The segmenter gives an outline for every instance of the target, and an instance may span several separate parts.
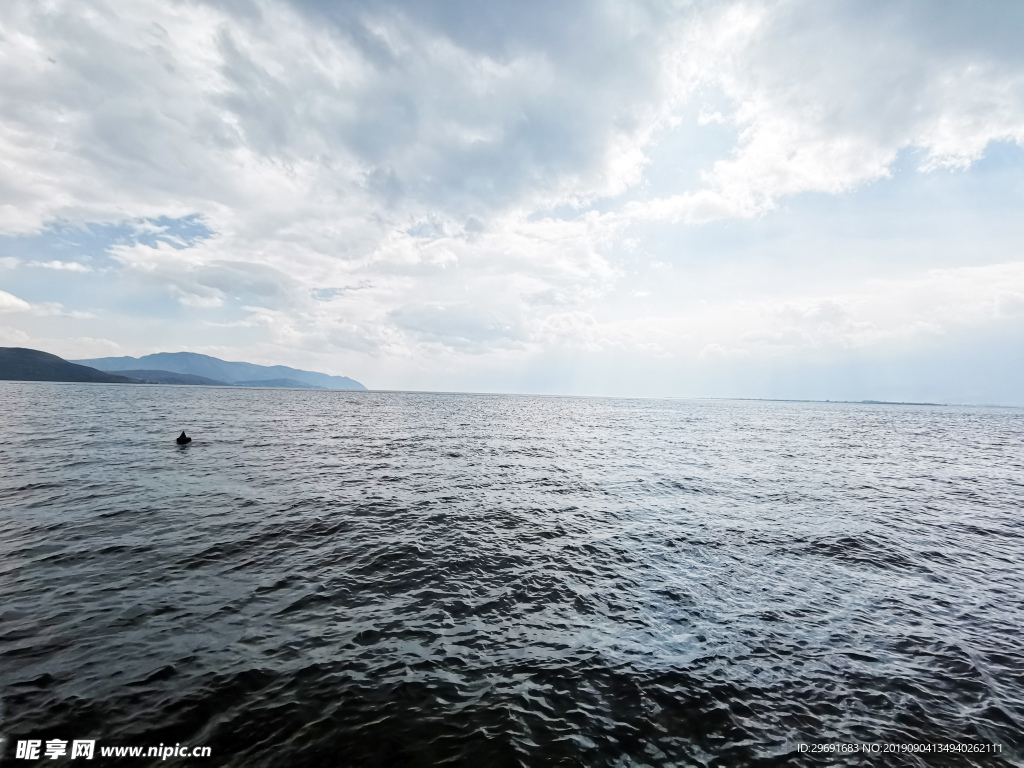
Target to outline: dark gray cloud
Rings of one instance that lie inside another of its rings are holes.
[[[448,206],[457,217],[504,207],[541,195],[564,195],[563,184],[573,182],[575,195],[599,193],[608,185],[607,150],[614,137],[644,130],[651,103],[657,99],[659,56],[668,8],[659,4],[632,6],[529,2],[520,4],[396,2],[382,3],[324,3],[299,1],[289,4],[307,23],[324,32],[351,55],[352,79],[342,70],[334,80],[321,73],[268,65],[258,49],[244,47],[237,38],[273,34],[262,5],[214,2],[210,5],[234,15],[236,25],[222,30],[223,75],[231,87],[220,102],[232,113],[247,145],[267,155],[288,159],[321,151],[360,166],[367,189],[393,204],[400,198],[431,207]]]

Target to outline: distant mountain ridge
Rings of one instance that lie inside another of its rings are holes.
[[[225,382],[188,374],[183,374],[160,370],[142,370],[133,369],[119,371],[120,375],[127,376],[145,383],[180,385],[213,386],[232,386]]]
[[[11,348],[1,347],[0,352],[0,380],[106,383],[139,383],[137,379],[122,375],[115,375],[82,365],[69,362],[57,356],[37,350],[22,348]]]
[[[233,362],[197,353],[180,352],[176,353],[157,353],[138,357],[113,357],[70,361],[110,373],[131,370],[163,371],[201,377],[218,382],[247,386],[283,386],[278,380],[291,380],[295,385],[340,390],[366,390],[365,386],[351,378],[291,368],[286,366],[265,366],[244,362]]]

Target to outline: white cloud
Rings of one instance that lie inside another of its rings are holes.
[[[710,166],[700,187],[629,206],[626,216],[697,222],[762,214],[787,195],[809,191],[837,194],[886,175],[899,150],[916,147],[925,152],[921,168],[962,167],[977,159],[990,142],[1024,138],[1024,74],[979,46],[944,44],[922,9],[904,5],[900,26],[886,7],[842,2],[826,11],[812,2],[726,3],[676,15],[626,2],[578,8],[555,20],[575,24],[540,31],[525,13],[505,8],[499,18],[459,19],[454,12],[427,13],[415,4],[393,3],[339,10],[307,3],[259,2],[246,14],[227,4],[170,5],[95,1],[87,4],[9,3],[2,69],[6,111],[0,151],[7,161],[0,227],[14,233],[60,218],[108,219],[200,212],[239,248],[285,239],[311,255],[347,258],[372,253],[411,217],[439,216],[444,225],[559,204],[581,205],[634,188],[649,161],[646,150],[710,89],[722,93],[727,109],[701,108],[699,123],[728,122],[740,131],[733,153]],[[491,47],[467,38],[464,24],[501,24]]]
[[[91,268],[78,262],[74,262],[54,260],[44,262],[38,261],[29,261],[26,266],[42,268],[60,271],[79,272],[79,273],[92,272]]]
[[[35,339],[27,333],[17,328],[5,326],[0,326],[0,345],[5,346],[11,346],[26,347],[30,344],[35,343]]]
[[[122,355],[126,354],[126,350],[120,345],[108,339],[96,338],[86,336],[56,337],[28,333],[18,328],[0,325],[0,345],[25,347],[39,349],[69,359],[79,359]]]
[[[1024,62],[997,57],[982,43],[948,36],[935,19],[945,11],[906,4],[842,3],[781,2],[727,4],[692,26],[686,45],[671,59],[681,91],[690,93],[702,88],[718,89],[733,109],[727,117],[716,111],[714,121],[735,124],[740,136],[732,154],[705,171],[703,188],[636,204],[628,210],[632,216],[699,223],[726,218],[757,216],[775,208],[781,198],[802,192],[841,193],[889,175],[900,150],[916,149],[924,153],[919,166],[924,171],[965,168],[980,158],[988,144],[1004,140],[1024,145]],[[973,13],[963,6],[952,13],[956,18]],[[987,32],[996,33],[1001,20],[994,18]]]
[[[27,302],[5,291],[0,291],[0,312],[23,312],[31,309],[31,305]]]
[[[58,302],[48,302],[30,303],[10,293],[0,290],[0,313],[24,313],[36,316],[57,316],[81,319],[94,317],[93,313],[67,310]]]

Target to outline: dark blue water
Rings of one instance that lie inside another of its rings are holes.
[[[213,757],[188,764],[248,766],[397,765],[1024,765],[1024,411],[1008,409],[710,401],[635,400],[1,383],[0,395],[0,701],[6,763],[18,738],[97,739],[99,743],[209,745]],[[1002,753],[809,755],[799,744],[824,743],[997,743]],[[182,428],[196,438],[186,449],[173,443]]]

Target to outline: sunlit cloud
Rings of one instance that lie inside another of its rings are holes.
[[[47,262],[35,261],[28,262],[26,266],[63,271],[74,272],[91,272],[91,268],[78,262],[52,260]]]
[[[0,291],[0,312],[22,312],[31,310],[31,305],[27,302],[5,291]]]

